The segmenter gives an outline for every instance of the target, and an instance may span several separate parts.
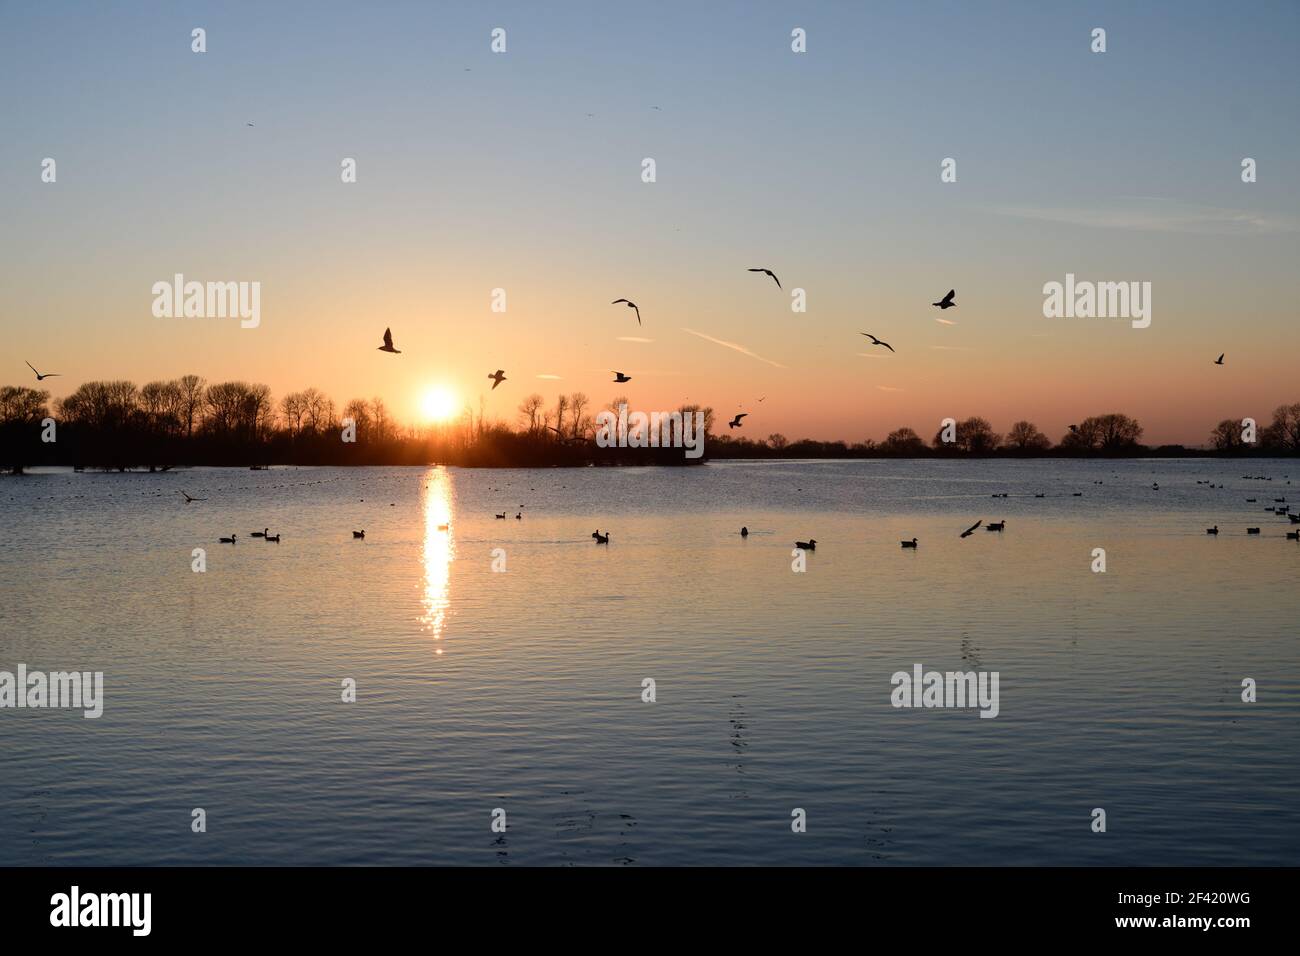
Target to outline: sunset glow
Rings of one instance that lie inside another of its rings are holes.
[[[422,393],[419,406],[421,415],[426,422],[435,423],[450,421],[456,416],[458,405],[456,397],[448,388],[440,386],[434,386]]]

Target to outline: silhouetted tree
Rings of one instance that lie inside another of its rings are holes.
[[[1010,447],[1022,452],[1042,451],[1051,447],[1050,439],[1031,422],[1023,420],[1013,424],[1005,439],[1005,444]]]

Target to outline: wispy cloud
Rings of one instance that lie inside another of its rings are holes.
[[[974,351],[974,347],[943,345],[930,345],[929,348],[933,350],[954,351]]]
[[[882,385],[878,385],[875,387],[879,390],[886,392],[900,392],[904,389],[897,387]]]
[[[879,353],[855,353],[857,356],[865,358],[878,360],[886,358],[886,355]]]
[[[563,377],[553,374],[539,374],[536,376],[538,379],[553,380],[559,380]]]
[[[778,368],[786,368],[786,366],[757,354],[740,344],[718,339],[703,333],[687,328],[682,328],[683,331],[719,345],[729,348],[768,364]]]
[[[1095,228],[1214,235],[1243,235],[1285,233],[1300,230],[1300,223],[1287,216],[1245,210],[1199,205],[1176,200],[1151,197],[1120,197],[1113,201],[1080,207],[995,206],[988,209],[995,214],[1017,218]]]
[[[941,324],[951,326],[958,324],[955,321],[942,318],[936,318],[935,321]]]
[[[643,337],[629,336],[620,336],[615,340],[636,343],[653,343],[655,340]]]

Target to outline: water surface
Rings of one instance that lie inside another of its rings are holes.
[[[1293,864],[1300,858],[1298,542],[1284,540],[1287,519],[1263,513],[1274,497],[1300,497],[1300,461],[734,462],[687,469],[471,470],[428,468],[217,470],[117,475],[50,473],[0,479],[0,668],[104,670],[107,702],[98,721],[67,711],[0,710],[0,864]],[[937,669],[999,672],[1000,712],[892,709],[890,676],[917,663]],[[791,571],[793,541],[817,538],[805,574]],[[1007,520],[1006,532],[957,537],[974,520]],[[1090,832],[1092,808],[1106,808],[1108,833]],[[790,832],[794,807],[807,810],[808,833]],[[495,807],[509,815],[504,836],[488,829]],[[1240,701],[1244,677],[1258,681],[1258,702]],[[194,807],[207,810],[207,833],[190,832]],[[341,702],[342,679],[356,679],[358,702]],[[190,570],[195,547],[206,548],[207,572]],[[269,524],[280,545],[245,537]],[[657,682],[656,703],[641,702],[645,677]],[[1094,548],[1106,549],[1106,573],[1092,572]],[[593,529],[610,530],[608,547],[591,541]],[[185,505],[178,490],[209,499]]]

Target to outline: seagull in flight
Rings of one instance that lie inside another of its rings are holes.
[[[386,328],[383,338],[384,344],[376,349],[396,354],[400,354],[400,350],[394,348],[390,329]]]
[[[1226,352],[1222,354],[1215,360],[1214,364],[1219,365],[1223,365]]]
[[[878,339],[875,336],[865,332],[861,332],[859,333],[871,339],[873,345],[883,346],[893,353],[895,350],[888,343]]]
[[[507,380],[503,370],[499,369],[495,373],[487,375],[487,378],[494,381],[492,388],[493,391],[501,382]]]
[[[36,370],[30,363],[25,361],[28,366],[36,375],[37,382],[42,381],[46,378],[59,376],[62,373],[47,373],[43,374]]]
[[[942,310],[955,307],[955,303],[953,300],[955,296],[955,290],[951,290],[938,302],[931,303],[932,305],[938,307]]]
[[[206,498],[198,498],[190,496],[183,491],[178,492],[184,496],[186,504],[196,501],[206,501]]]
[[[615,376],[616,376],[613,382],[618,383],[625,383],[630,381],[631,377],[626,375],[620,371],[614,371]]]
[[[961,533],[960,537],[965,538],[969,536],[982,525],[982,518],[968,529]]]
[[[772,270],[764,268],[751,268],[746,271],[759,273],[763,273],[771,277],[775,281],[779,288],[782,288],[779,280]]]
[[[742,427],[741,419],[747,417],[748,413],[738,413],[728,424],[730,428]]]
[[[637,316],[639,327],[641,324],[641,319],[639,309],[635,303],[625,298],[620,298],[613,301],[611,304],[625,303],[629,308],[633,308]]]

